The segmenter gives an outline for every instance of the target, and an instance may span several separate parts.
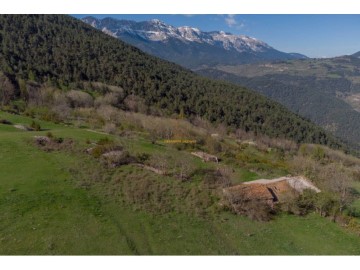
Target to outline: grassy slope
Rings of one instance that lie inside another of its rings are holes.
[[[268,223],[261,223],[227,213],[222,213],[212,218],[205,219],[188,214],[171,213],[155,216],[140,210],[134,210],[122,204],[120,200],[108,195],[102,185],[95,185],[86,191],[75,182],[67,169],[76,163],[76,157],[64,153],[56,152],[46,153],[27,143],[25,139],[37,134],[43,134],[47,132],[24,132],[9,126],[0,124],[0,254],[359,254],[360,246],[360,238],[345,231],[337,225],[314,214],[304,218],[284,215]],[[42,128],[48,128],[56,136],[71,137],[84,143],[87,138],[94,140],[103,137],[103,135],[79,129],[41,122]],[[163,147],[151,145],[145,141],[138,141],[130,146],[135,151],[140,149],[147,152],[164,151]],[[32,119],[0,113],[0,118],[5,118],[15,123],[29,123]],[[139,171],[126,165],[123,170]],[[253,174],[242,171],[245,176],[253,178]],[[165,148],[171,155],[173,150]],[[205,165],[196,161],[199,167]]]

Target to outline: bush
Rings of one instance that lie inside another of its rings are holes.
[[[70,90],[66,95],[72,108],[82,107],[89,108],[87,107],[92,107],[94,102],[92,96],[87,93],[82,91]]]
[[[202,176],[203,181],[203,185],[207,188],[213,189],[220,188],[229,187],[231,184],[230,176],[232,172],[230,169],[226,168],[220,168],[216,169],[203,169],[197,172],[204,176]]]
[[[9,121],[5,119],[0,119],[0,124],[11,125],[13,124]]]
[[[246,208],[244,210],[244,214],[251,219],[257,221],[270,221],[273,217],[275,213],[275,211],[270,207],[266,203],[254,200],[253,200],[248,203]]]
[[[352,231],[359,235],[360,235],[360,223],[358,219],[356,218],[351,218],[349,222],[348,223],[347,227]]]
[[[57,123],[61,121],[61,117],[55,112],[51,110],[47,107],[29,107],[25,110],[24,114],[32,118],[37,118],[46,121],[51,121]]]
[[[288,192],[288,193],[281,194],[279,198],[280,203],[278,207],[279,210],[284,211],[290,214],[293,214],[302,216],[307,214],[315,209],[315,206],[317,198],[317,193],[311,190],[307,189],[301,194]]]
[[[221,152],[222,150],[222,146],[220,142],[215,139],[208,137],[205,142],[206,146],[210,153],[216,154]]]
[[[32,121],[32,123],[30,125],[31,128],[36,131],[41,131],[41,127],[40,124],[34,121]]]
[[[143,163],[150,159],[150,154],[146,153],[140,153],[136,155],[136,159],[141,163]]]
[[[224,208],[231,209],[235,214],[242,215],[246,216],[253,220],[260,221],[267,221],[271,220],[274,214],[276,214],[276,209],[272,208],[272,207],[267,201],[254,199],[245,198],[242,194],[236,194],[230,192],[225,194],[224,199],[225,199],[224,204]]]
[[[319,193],[316,200],[315,201],[315,205],[314,205],[317,212],[322,216],[333,216],[337,213],[338,205],[337,200],[334,194],[327,192],[323,192]]]
[[[68,151],[73,152],[75,149],[75,142],[71,139],[58,138],[54,137],[51,138],[43,136],[37,136],[35,140],[36,145],[42,149],[42,150],[47,152],[56,151]]]
[[[26,102],[23,100],[18,99],[18,100],[11,101],[10,103],[12,108],[18,113],[24,112],[26,109]]]
[[[102,138],[97,141],[97,145],[109,145],[114,143],[113,140],[112,140],[107,137],[103,137],[105,138]]]
[[[106,137],[99,140],[98,141],[96,146],[92,149],[91,154],[93,157],[98,158],[103,154],[107,152],[114,151],[122,151],[123,149],[123,147],[119,145],[117,145],[111,140],[107,137]]]
[[[326,156],[325,157],[325,152],[323,148],[319,146],[318,146],[313,150],[312,157],[312,158],[318,161],[320,161],[324,160]]]
[[[61,137],[57,137],[59,138],[53,138],[54,142],[58,143],[59,144],[60,144],[64,142],[64,139]]]
[[[136,161],[136,159],[130,155],[128,151],[122,151],[119,150],[115,151],[111,151],[106,153],[102,155],[102,158],[105,164],[110,167],[115,167],[132,163]]]
[[[176,177],[182,181],[185,181],[190,179],[190,178],[193,174],[195,170],[195,168],[191,161],[186,158],[181,158],[175,161],[175,173]]]
[[[104,127],[103,126],[103,130],[105,133],[114,134],[116,133],[116,125],[112,123],[106,123]]]

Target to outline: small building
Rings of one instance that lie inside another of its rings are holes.
[[[241,184],[232,187],[226,188],[223,191],[225,196],[230,200],[232,204],[239,204],[246,203],[252,201],[262,201],[267,203],[268,205],[273,206],[274,201],[274,197],[273,195],[265,185],[259,184],[247,185]]]
[[[281,195],[288,193],[293,192],[298,194],[303,192],[306,189],[310,189],[317,193],[321,191],[311,183],[311,181],[301,176],[296,177],[283,177],[269,180],[267,179],[261,179],[247,182],[234,186],[223,189],[223,193],[226,198],[230,201],[232,205],[237,205],[247,203],[252,201],[263,202],[267,204],[272,207],[281,200]]]

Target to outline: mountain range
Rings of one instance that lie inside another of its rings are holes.
[[[141,49],[146,52],[161,58],[171,61],[189,68],[196,68],[206,66],[211,66],[221,64],[232,64],[232,65],[257,62],[268,60],[303,59],[308,58],[304,55],[295,53],[286,53],[275,49],[266,43],[255,38],[242,35],[236,35],[222,31],[218,31],[204,32],[197,28],[187,26],[175,27],[156,19],[148,21],[139,22],[127,20],[120,20],[108,17],[103,19],[99,19],[90,16],[82,19],[82,21],[105,33],[122,40]]]
[[[351,56],[355,57],[360,58],[360,51],[358,52],[357,52],[351,55]]]

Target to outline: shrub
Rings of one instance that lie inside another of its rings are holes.
[[[275,213],[275,211],[265,203],[260,201],[252,200],[247,204],[245,209],[244,210],[244,214],[251,219],[257,221],[270,221],[273,217]]]
[[[191,161],[186,158],[182,158],[178,160],[177,160],[175,165],[176,171],[176,177],[182,181],[186,181],[187,180],[191,177],[195,170],[195,168]]]
[[[104,127],[103,126],[103,131],[110,134],[115,134],[116,132],[116,125],[112,123],[106,123]]]
[[[278,207],[281,211],[284,211],[288,213],[302,216],[307,214],[315,209],[315,203],[317,199],[317,193],[309,189],[304,191],[301,195],[295,192],[288,192],[280,195],[279,198],[280,203]]]
[[[141,163],[143,163],[150,159],[150,154],[146,153],[140,153],[136,155],[136,159]]]
[[[26,102],[24,100],[18,99],[19,100],[14,100],[10,102],[12,108],[18,113],[24,112],[26,109]]]
[[[5,119],[0,119],[0,124],[11,125],[13,124],[9,121]]]
[[[106,153],[102,155],[102,158],[106,165],[107,165],[110,167],[115,167],[132,163],[136,161],[135,158],[130,155],[128,151],[122,151],[118,150],[116,151],[111,151]]]
[[[74,151],[75,143],[72,139],[57,138],[55,137],[51,138],[44,136],[36,136],[35,141],[36,145],[42,149],[42,150],[47,152],[64,150],[67,151]]]
[[[312,158],[318,161],[321,161],[325,159],[325,152],[323,148],[319,146],[315,147],[312,154]]]
[[[67,97],[71,107],[73,108],[82,107],[92,107],[93,105],[93,98],[88,93],[81,91],[71,90],[66,94],[66,98]]]
[[[53,136],[52,132],[48,132],[47,131],[46,136],[51,139],[54,138],[54,134]]]
[[[271,220],[273,216],[276,212],[271,206],[264,201],[256,200],[257,199],[248,200],[230,193],[225,196],[225,202],[224,207],[229,209],[236,214],[246,216],[253,220],[260,221],[267,221]]]
[[[61,137],[59,137],[57,138],[52,139],[55,140],[53,141],[59,144],[63,143],[64,141],[65,140]]]
[[[360,223],[358,219],[356,218],[351,218],[349,222],[348,223],[347,227],[352,231],[356,233],[358,235],[360,235]]]
[[[107,152],[114,151],[122,151],[123,149],[123,147],[119,145],[117,145],[111,140],[107,137],[103,138],[98,141],[96,146],[92,149],[91,153],[93,157],[98,158],[102,155]]]
[[[207,188],[213,189],[220,188],[229,187],[231,184],[230,176],[232,172],[230,169],[226,168],[219,168],[217,169],[209,169],[199,170],[201,171],[197,172],[204,176],[202,176],[203,181],[203,185]]]
[[[34,121],[32,121],[32,123],[30,125],[31,128],[36,131],[40,131],[41,129],[41,128],[40,124]]]
[[[28,107],[25,111],[25,113],[24,114],[30,117],[34,118],[36,117],[42,120],[47,121],[51,121],[56,123],[61,121],[62,117],[58,116],[63,113],[61,112],[58,114],[47,107]]]
[[[215,139],[214,139],[210,137],[209,136],[206,140],[205,144],[210,153],[216,154],[222,151],[222,147],[220,142]]]
[[[314,202],[314,206],[316,211],[322,216],[335,216],[336,212],[337,212],[338,206],[337,200],[333,193],[326,192],[322,192],[318,194],[317,193],[316,199]]]
[[[102,138],[97,141],[97,145],[109,145],[114,143],[113,140],[112,140],[107,137],[103,137],[105,138]]]
[[[146,163],[152,167],[153,167],[160,170],[165,172],[168,173],[170,169],[170,163],[171,157],[163,155],[153,155]]]

